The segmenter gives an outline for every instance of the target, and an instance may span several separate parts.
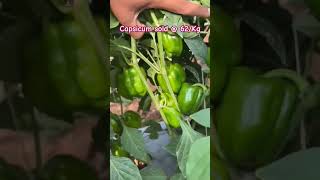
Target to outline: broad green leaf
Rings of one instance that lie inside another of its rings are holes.
[[[152,166],[148,166],[144,168],[143,168],[140,173],[141,173],[142,179],[145,180],[166,180],[167,178],[167,177],[163,171],[162,169]]]
[[[185,42],[189,48],[195,56],[197,59],[201,60],[203,64],[205,64],[205,60],[207,57],[207,47],[203,41],[201,37],[193,37],[195,38],[188,39],[184,39]]]
[[[256,31],[258,33],[265,38],[267,42],[273,49],[281,59],[281,63],[285,65],[287,64],[287,60],[286,47],[284,41],[282,37],[274,25],[270,22],[263,18],[251,13],[246,13],[242,15],[241,20],[243,21]]]
[[[164,147],[163,148],[172,155],[175,156],[176,156],[176,153],[177,145],[179,141],[180,137],[175,137],[177,138],[171,138],[170,143],[168,144]]]
[[[209,180],[210,178],[210,137],[208,136],[209,137],[204,137],[197,140],[191,147],[188,158],[186,166],[186,171],[187,179],[190,180],[200,180],[198,179]]]
[[[257,170],[255,175],[262,180],[320,180],[320,173],[319,169],[320,165],[320,148],[312,148],[305,150],[290,154],[283,158]]]
[[[210,108],[205,108],[207,109],[203,109],[191,115],[190,114],[190,118],[191,118],[197,122],[199,124],[205,127],[210,128]]]
[[[121,138],[121,144],[122,144],[124,149],[137,159],[138,159],[147,163],[148,161],[149,163],[150,159],[146,151],[144,141],[143,135],[140,132],[140,131],[134,128],[130,128],[125,126],[123,126],[123,132]]]
[[[301,32],[312,38],[317,38],[319,34],[320,28],[320,22],[313,16],[308,12],[303,12],[305,13],[300,13],[295,16],[294,15],[293,26],[294,30]]]
[[[182,121],[180,121],[180,123],[182,130],[182,134],[177,146],[176,154],[177,156],[177,161],[180,169],[183,175],[186,176],[186,166],[189,154],[190,149],[193,143],[200,138],[204,136],[203,135],[192,129],[186,122]]]
[[[139,170],[137,167],[129,158],[123,157],[110,156],[110,179],[113,180],[142,180]]]
[[[197,81],[197,82],[201,82],[200,78],[200,74],[198,73],[197,69],[192,66],[188,65],[183,66],[187,69],[185,70],[188,70],[190,73],[191,71],[191,73],[195,78]]]

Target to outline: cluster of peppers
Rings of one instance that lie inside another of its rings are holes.
[[[218,7],[214,7],[213,16],[215,17],[213,22],[214,32],[213,41],[215,45],[212,48],[214,56],[214,60],[211,65],[211,69],[213,69],[213,85],[211,91],[211,96],[214,103],[214,112],[213,119],[219,140],[219,146],[225,159],[232,164],[238,167],[248,169],[259,167],[274,160],[286,144],[291,131],[296,124],[293,120],[293,115],[298,101],[299,91],[296,83],[290,79],[278,76],[267,76],[269,72],[264,73],[245,67],[240,67],[242,49],[240,35],[235,26],[231,17],[229,16]],[[215,178],[227,180],[230,178],[223,162],[219,158],[215,158],[213,164],[213,171]]]
[[[182,119],[182,114],[189,115],[195,112],[199,109],[202,104],[206,94],[206,88],[198,84],[191,84],[186,82],[186,74],[184,69],[180,64],[176,63],[166,62],[166,70],[168,79],[173,92],[177,95],[177,100],[179,107],[176,107],[174,100],[171,96],[165,80],[162,74],[157,74],[156,78],[157,82],[161,89],[160,97],[160,101],[162,108],[163,112],[167,119],[170,126],[176,128],[180,127],[180,122]],[[147,91],[137,71],[133,67],[129,67],[124,69],[118,76],[117,85],[119,94],[124,97],[131,99],[135,97],[143,97]],[[162,34],[163,40],[163,46],[166,53],[167,57],[178,57],[181,55],[183,48],[183,42],[181,37],[167,33]],[[141,68],[141,71],[146,78],[145,69]]]

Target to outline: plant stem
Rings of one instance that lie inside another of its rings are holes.
[[[137,71],[140,77],[140,78],[144,84],[146,88],[148,93],[150,96],[152,101],[155,105],[158,111],[159,111],[162,118],[166,124],[168,129],[169,135],[174,135],[173,132],[170,127],[166,117],[164,113],[160,107],[160,105],[153,93],[147,82],[147,81],[144,75],[141,71],[137,61],[137,57],[135,53],[132,53],[132,60],[134,69]],[[133,52],[136,52],[136,41],[131,36],[131,48]]]
[[[171,97],[174,101],[176,108],[177,106],[178,111],[180,111],[178,103],[175,95],[173,91],[169,80],[167,74],[166,70],[166,66],[164,56],[163,46],[162,41],[162,34],[160,34],[164,32],[159,32],[157,33],[158,43],[158,47],[160,59],[160,73],[162,74],[165,81]],[[159,25],[158,21],[153,11],[151,11],[151,16],[154,22],[158,27]]]
[[[36,159],[36,173],[38,176],[40,172],[39,172],[42,166],[41,146],[41,142],[39,134],[39,130],[38,121],[40,117],[39,118],[39,113],[36,108],[33,108],[33,116],[32,120],[33,126],[33,131],[35,147]]]
[[[301,75],[301,71],[300,58],[299,47],[298,36],[297,32],[295,28],[293,28],[293,32],[295,45],[295,52],[296,68],[299,75]],[[300,141],[301,149],[305,150],[307,146],[306,141],[306,136],[305,121],[304,117],[303,116],[300,122]]]

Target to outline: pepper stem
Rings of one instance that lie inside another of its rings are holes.
[[[161,116],[165,123],[166,123],[169,134],[169,135],[173,136],[174,135],[172,130],[169,125],[168,121],[164,113],[160,107],[160,105],[157,99],[153,93],[147,82],[146,78],[145,77],[141,71],[137,61],[137,56],[132,56],[132,60],[134,69],[137,71],[140,77],[140,78],[144,84],[146,88],[148,93],[150,96],[152,101],[155,105],[155,106],[160,113]],[[136,43],[135,39],[131,37],[131,50],[134,52],[136,52]],[[132,54],[134,54],[133,52]]]

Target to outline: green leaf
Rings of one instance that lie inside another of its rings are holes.
[[[167,152],[174,156],[176,156],[176,151],[177,147],[180,137],[175,137],[177,138],[171,138],[170,143],[163,147]]]
[[[146,151],[144,141],[143,135],[140,132],[140,131],[134,128],[130,128],[125,126],[123,126],[123,132],[121,138],[121,144],[122,144],[124,149],[137,159],[142,161],[146,162],[146,163],[150,161],[150,159]]]
[[[205,108],[207,109],[203,109],[191,115],[190,114],[190,118],[191,118],[197,122],[199,124],[205,127],[210,128],[210,108]]]
[[[181,173],[177,173],[179,174],[176,174],[169,179],[171,180],[185,180],[185,179]]]
[[[250,13],[246,13],[242,15],[241,20],[243,21],[256,31],[258,33],[265,38],[267,42],[273,49],[281,59],[281,63],[285,65],[287,62],[286,46],[282,37],[278,31],[275,26],[265,19],[254,14]]]
[[[204,137],[195,141],[192,145],[189,154],[186,166],[186,171],[187,179],[190,180],[206,179],[210,180],[210,137]]]
[[[185,42],[189,48],[195,56],[197,59],[201,60],[204,65],[206,63],[205,60],[207,57],[207,47],[201,38],[202,37],[193,37],[195,38],[188,39],[184,39]]]
[[[165,174],[162,169],[152,166],[148,166],[144,168],[143,168],[140,173],[141,173],[142,179],[145,180],[166,180],[167,178]]]
[[[110,10],[110,29],[117,27],[119,24],[118,20],[116,18]]]
[[[200,74],[198,73],[197,69],[192,66],[188,65],[185,65],[186,71],[187,69],[190,73],[191,72],[192,75],[196,78],[197,82],[201,82],[200,78]]]
[[[161,125],[155,121],[147,121],[147,123],[144,123],[144,125],[149,126],[144,132],[145,133],[150,133],[149,136],[150,139],[157,139],[158,137],[158,132],[161,131],[162,131]]]
[[[296,15],[295,16],[293,22],[293,28],[297,31],[301,32],[308,36],[312,38],[317,38],[319,34],[320,28],[320,22],[313,16],[308,12],[303,12],[305,13],[300,13]]]
[[[186,166],[189,154],[190,149],[193,143],[198,139],[202,137],[203,137],[203,135],[192,129],[186,122],[182,121],[180,121],[180,123],[182,130],[182,134],[177,146],[176,154],[177,156],[177,161],[180,169],[183,175],[186,176]]]
[[[319,169],[320,165],[320,148],[312,148],[306,150],[293,153],[279,160],[274,162],[271,164],[257,170],[255,175],[262,180],[282,180],[286,179],[291,180],[320,180],[320,173]]]
[[[135,164],[128,158],[124,157],[116,157],[111,155],[110,158],[110,179],[113,180],[142,180],[139,170]]]

